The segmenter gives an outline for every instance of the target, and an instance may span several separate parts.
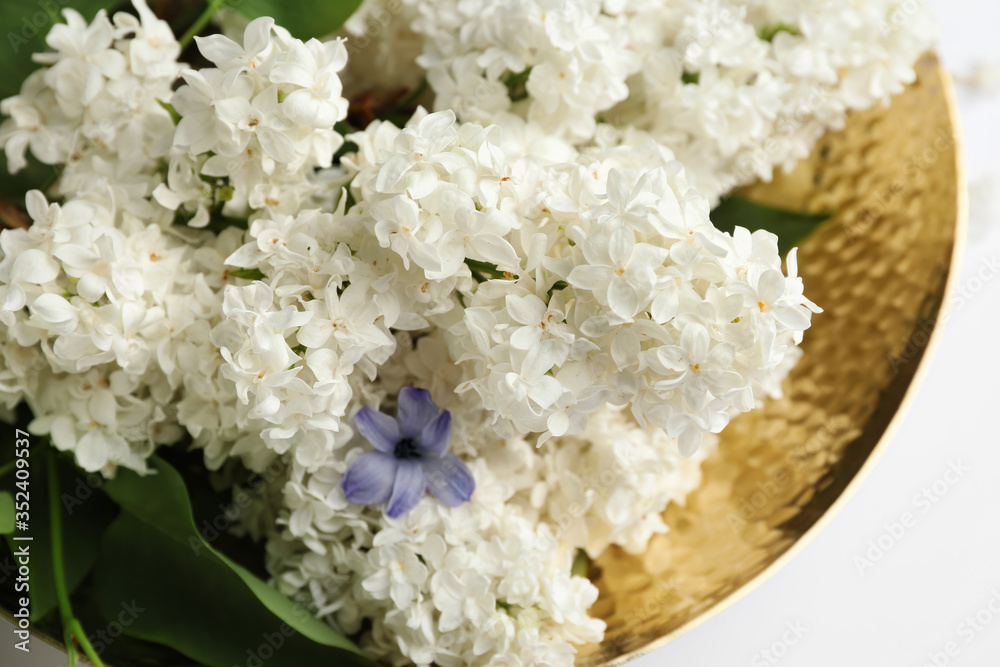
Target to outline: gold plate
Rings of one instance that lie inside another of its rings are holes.
[[[743,194],[756,200],[810,212],[832,211],[836,214],[800,245],[799,266],[807,296],[824,309],[804,336],[803,357],[784,385],[785,396],[737,419],[722,433],[719,448],[703,465],[704,483],[688,497],[686,507],[671,506],[664,515],[671,532],[654,538],[644,556],[631,556],[616,547],[592,563],[590,574],[601,592],[590,613],[608,622],[605,641],[580,648],[577,666],[618,665],[662,646],[720,612],[772,575],[812,538],[855,491],[887,445],[923,375],[924,361],[936,343],[951,279],[955,276],[966,223],[965,188],[956,110],[949,78],[934,55],[925,55],[917,65],[917,81],[885,107],[849,115],[844,129],[821,138],[811,157],[789,174],[777,173],[773,182],[749,187]]]

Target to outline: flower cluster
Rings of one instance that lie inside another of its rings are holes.
[[[416,338],[399,333],[397,352],[354,404],[388,410],[394,396],[399,397],[398,414],[404,422],[416,411],[402,406],[422,394],[407,388],[415,382],[426,383],[453,417],[452,448],[466,455],[476,488],[471,501],[452,508],[427,498],[396,519],[377,508],[350,503],[348,481],[362,460],[378,453],[358,438],[312,473],[292,462],[281,495],[248,510],[245,525],[263,525],[271,537],[268,543],[269,566],[281,591],[306,598],[348,632],[357,632],[367,618],[372,624],[360,643],[372,655],[392,664],[488,665],[502,658],[515,665],[572,665],[575,643],[599,640],[604,624],[585,615],[597,591],[584,577],[570,574],[570,563],[578,547],[596,556],[612,543],[640,553],[652,535],[668,531],[659,515],[669,502],[680,502],[700,481],[698,466],[706,451],[683,460],[675,442],[642,428],[624,412],[608,408],[596,413],[582,436],[551,439],[541,451],[522,438],[505,440],[482,429],[484,418],[456,393],[446,391],[461,377],[461,369],[452,364],[441,332]],[[271,518],[278,507],[280,530],[275,531]]]
[[[365,62],[375,71],[387,69],[395,56],[380,46],[388,39],[411,43],[402,23],[409,20],[410,34],[423,38],[423,52],[416,61],[425,69],[436,109],[453,109],[461,119],[487,124],[500,112],[510,111],[573,143],[636,143],[638,137],[651,137],[669,147],[686,166],[695,185],[713,202],[733,188],[758,178],[769,179],[775,166],[788,166],[807,156],[823,131],[841,125],[847,111],[885,102],[914,78],[913,61],[930,46],[934,31],[925,6],[902,7],[893,0],[879,0],[847,6],[835,0],[788,2],[781,0],[679,0],[666,4],[642,0],[522,0],[506,3],[476,0],[366,0],[363,12],[380,29],[362,37],[376,43]]]
[[[119,465],[145,471],[145,460],[156,446],[176,442],[186,430],[205,451],[207,465],[214,468],[233,455],[254,469],[267,464],[274,454],[261,445],[262,426],[239,399],[232,381],[222,373],[225,360],[210,333],[223,317],[224,286],[248,283],[223,262],[240,245],[243,232],[234,226],[214,235],[171,225],[179,218],[174,209],[190,203],[170,188],[184,180],[188,154],[176,147],[198,124],[175,125],[170,111],[191,95],[185,86],[173,93],[172,85],[184,68],[177,61],[180,49],[168,25],[154,16],[143,0],[134,3],[138,16],[120,11],[111,22],[103,11],[89,25],[72,9],[64,11],[67,23],[54,26],[46,41],[53,51],[35,57],[46,66],[29,76],[20,94],[2,103],[9,116],[0,133],[12,170],[24,166],[27,149],[41,162],[62,167],[50,194],[66,202],[49,204],[42,192],[29,193],[26,205],[33,224],[26,230],[6,230],[0,238],[4,352],[1,375],[4,404],[26,400],[35,414],[34,431],[49,434],[58,448],[72,450],[83,468],[112,474]],[[282,112],[321,127],[314,134],[288,124],[297,141],[311,144],[320,164],[328,164],[343,138],[329,127],[346,109],[335,72],[346,58],[341,43],[303,43],[276,29],[281,48],[271,46],[271,21],[263,20],[249,33],[251,57],[240,65],[245,50],[219,37],[207,38],[204,51],[224,65],[236,88],[245,91],[260,82],[248,75],[261,52],[269,58],[285,102]],[[234,201],[247,188],[237,172],[211,183],[194,173],[198,195],[192,198],[191,216],[179,216],[194,226],[208,222],[207,199]],[[304,158],[286,193],[316,191],[308,179],[314,165]],[[208,127],[213,136],[240,143],[237,128]],[[240,106],[239,98],[219,97],[231,106]],[[251,137],[244,140],[248,150],[260,141]],[[224,152],[224,139],[209,150]]]
[[[218,273],[202,272],[192,246],[167,234],[158,224],[141,221],[126,208],[116,209],[110,200],[75,198],[64,205],[50,204],[39,191],[29,192],[26,205],[33,222],[28,229],[5,230],[0,238],[3,257],[0,261],[0,321],[4,337],[5,394],[26,399],[34,414],[33,431],[50,435],[57,448],[72,451],[83,469],[110,472],[118,465],[145,471],[145,459],[157,445],[174,443],[182,434],[177,422],[176,393],[188,373],[199,372],[199,363],[207,348],[192,347],[191,339],[200,336],[207,342],[207,328],[198,326],[218,310],[215,295],[222,282],[221,258],[217,252]],[[212,254],[210,244],[199,253],[203,256]]]
[[[312,476],[302,485],[288,485],[296,494],[286,500],[293,522],[304,512],[322,513],[314,522],[321,525],[318,538],[306,542],[287,535],[269,542],[269,557],[280,589],[291,595],[304,590],[322,614],[329,614],[345,632],[358,633],[365,618],[372,623],[360,644],[371,655],[392,664],[485,665],[504,659],[513,665],[572,665],[575,644],[601,640],[605,623],[587,616],[586,609],[596,600],[597,590],[585,577],[570,575],[572,552],[563,551],[548,524],[535,522],[511,501],[511,486],[490,469],[489,460],[477,459],[471,466],[477,482],[476,500],[455,508],[425,502],[398,519],[379,517],[344,502],[334,481],[340,476],[332,472]]]
[[[573,1],[523,0],[513,3],[448,1],[419,3],[421,15],[412,28],[425,37],[423,54],[416,61],[427,69],[427,80],[435,92],[435,109],[454,109],[465,121],[490,122],[492,117],[524,100],[524,116],[547,133],[575,142],[589,140],[594,134],[597,116],[629,97],[627,78],[640,70],[640,58],[628,48],[629,34],[627,22],[604,11],[605,3],[598,1]]]
[[[457,391],[476,391],[500,435],[581,433],[588,415],[607,404],[628,405],[641,423],[650,422],[681,441],[686,454],[694,453],[704,432],[719,432],[733,410],[746,411],[753,407],[753,387],[765,383],[791,343],[798,343],[815,307],[805,298],[790,254],[788,278],[781,272],[775,237],[766,232],[722,234],[709,222],[707,202],[687,185],[683,170],[668,150],[651,142],[639,147],[596,149],[576,155],[568,145],[561,153],[571,159],[551,163],[526,153],[527,147],[502,146],[501,131],[468,123],[455,127],[450,112],[437,112],[399,132],[380,124],[353,138],[361,147],[355,165],[360,171],[351,185],[381,245],[421,269],[427,284],[455,285],[462,294],[462,320],[423,313],[448,331],[452,357],[465,366],[467,379]]]
[[[803,296],[792,253],[787,278],[781,270],[775,236],[767,232],[724,234],[711,226],[707,202],[687,186],[682,168],[667,150],[654,144],[577,153],[564,145],[567,161],[552,162],[526,153],[526,147],[503,146],[503,128],[457,123],[451,111],[416,116],[404,130],[382,121],[350,137],[360,149],[344,163],[356,172],[350,188],[357,202],[350,210],[259,218],[248,231],[251,241],[226,261],[264,277],[250,286],[228,290],[217,342],[228,363],[224,369],[255,416],[276,424],[263,435],[277,453],[286,452],[292,440],[317,463],[350,433],[340,424],[353,393],[351,377],[359,363],[372,374],[394,350],[390,328],[412,330],[432,325],[447,331],[450,353],[465,375],[456,392],[474,392],[501,437],[541,433],[540,439],[583,432],[589,415],[607,405],[629,406],[640,423],[651,423],[681,441],[685,455],[696,451],[704,433],[721,431],[732,414],[754,407],[754,388],[764,386],[791,346],[798,342],[816,307]]]
[[[343,41],[295,40],[271,19],[263,16],[247,25],[241,45],[219,34],[196,39],[200,52],[217,67],[182,71],[184,84],[173,94],[172,105],[180,119],[173,137],[168,182],[155,193],[159,203],[173,210],[182,209],[191,215],[190,226],[207,226],[212,208],[218,208],[226,215],[245,215],[248,209],[264,209],[293,213],[316,192],[309,179],[316,168],[330,168],[334,154],[344,140],[332,127],[348,114],[338,73],[348,61]]]
[[[561,543],[573,545],[595,558],[612,545],[620,546],[629,553],[642,554],[653,535],[667,533],[670,528],[663,520],[662,513],[671,503],[683,506],[688,493],[697,487],[700,480],[700,464],[715,447],[715,438],[709,435],[703,447],[690,457],[682,457],[677,442],[654,430],[644,429],[620,410],[606,408],[594,414],[583,434],[551,439],[539,457],[523,456],[523,449],[530,446],[522,441],[511,441],[505,445],[509,450],[507,474],[519,481],[518,503],[538,513],[538,520],[550,525]]]
[[[115,190],[116,198],[127,195],[135,206],[157,185],[157,161],[168,153],[173,127],[171,116],[159,103],[171,96],[171,86],[180,69],[177,59],[181,50],[168,24],[154,16],[144,0],[135,0],[138,18],[124,11],[116,14],[112,23],[103,9],[89,26],[75,9],[64,9],[66,24],[55,24],[45,40],[51,51],[34,56],[45,67],[32,73],[24,83],[20,95],[2,101],[0,112],[9,117],[0,127],[0,140],[12,173],[25,167],[27,150],[43,164],[62,166],[62,171],[53,193],[66,197],[85,192]]]

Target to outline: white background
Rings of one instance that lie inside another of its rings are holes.
[[[987,611],[995,590],[994,609],[1000,609],[1000,343],[1000,275],[984,281],[978,292],[951,317],[918,395],[889,449],[862,488],[815,540],[777,574],[731,608],[663,648],[632,663],[637,667],[783,666],[788,667],[944,667],[1000,667],[1000,614]],[[976,195],[993,194],[993,207],[985,196],[973,196],[973,219],[959,287],[976,288],[975,275],[1000,257],[1000,177],[1000,133],[995,124],[1000,118],[1000,98],[959,86],[970,178]],[[978,59],[1000,64],[1000,6],[993,0],[930,0],[944,29],[940,51],[952,72],[967,72]],[[0,665],[15,667],[58,667],[67,663],[64,657],[35,639],[30,657],[11,650],[12,635],[0,628]],[[860,573],[855,557],[866,557],[870,541],[894,542],[882,558]],[[913,498],[937,482],[948,490],[930,507],[915,504]],[[915,519],[897,540],[885,529],[908,511]],[[952,461],[970,467],[953,485],[943,481]],[[992,622],[973,626],[966,619],[977,615]],[[786,631],[797,624],[800,638]],[[944,654],[951,641],[952,656]]]

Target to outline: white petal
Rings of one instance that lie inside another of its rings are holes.
[[[30,306],[32,314],[46,322],[51,323],[62,323],[74,320],[78,315],[78,310],[73,306],[64,298],[58,295],[50,293],[41,294]]]
[[[519,323],[525,325],[536,325],[540,323],[545,313],[545,304],[537,297],[533,295],[522,296],[512,295],[507,295],[505,301],[508,312],[513,319]]]
[[[766,304],[772,304],[778,301],[784,292],[785,278],[781,272],[775,269],[765,271],[760,277],[757,286],[759,298]]]
[[[262,147],[265,152],[277,162],[286,163],[290,163],[294,161],[296,157],[295,149],[290,138],[283,133],[267,127],[259,127],[256,133]]]
[[[218,65],[243,56],[244,50],[237,43],[222,35],[218,34],[205,37],[196,36],[195,41],[201,54],[207,59]]]
[[[614,266],[623,267],[628,264],[635,246],[635,239],[633,231],[626,227],[619,227],[610,236],[608,248],[609,256]]]
[[[244,48],[248,54],[258,54],[264,51],[269,45],[271,41],[271,31],[275,23],[274,19],[266,16],[252,20],[247,26],[244,32]]]
[[[566,280],[574,287],[587,290],[598,293],[606,289],[608,284],[614,272],[607,266],[581,265],[573,268]]]
[[[639,358],[640,346],[638,338],[629,330],[625,328],[617,334],[612,342],[611,349],[611,354],[620,371],[631,365]]]
[[[696,324],[688,324],[684,329],[681,336],[681,347],[694,359],[696,363],[706,358],[710,342],[710,338],[707,331],[703,326]]]
[[[515,272],[520,270],[520,260],[516,252],[509,242],[496,235],[477,235],[468,241],[468,246],[473,251],[471,255],[476,258],[494,264],[501,270]]]
[[[677,287],[675,282],[672,281],[663,287],[659,294],[654,298],[651,308],[651,313],[653,320],[659,324],[663,324],[669,321],[677,314],[679,303],[679,297]]]
[[[608,287],[607,298],[609,306],[614,313],[622,318],[629,319],[635,315],[639,307],[639,296],[633,287],[625,280],[621,278],[614,278]]]
[[[40,285],[53,280],[59,275],[60,269],[59,265],[45,253],[38,249],[29,249],[22,252],[14,259],[10,276],[10,282],[23,282]]]

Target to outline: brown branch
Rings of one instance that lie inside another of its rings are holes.
[[[0,200],[0,226],[9,229],[13,229],[17,228],[24,229],[28,229],[30,224],[23,211],[17,206],[6,201]]]

